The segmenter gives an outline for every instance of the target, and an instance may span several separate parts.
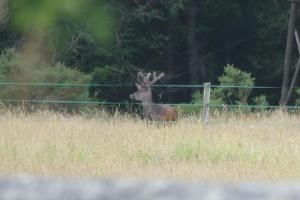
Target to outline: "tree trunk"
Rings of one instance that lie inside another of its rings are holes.
[[[191,3],[189,11],[188,20],[188,30],[189,54],[189,65],[190,79],[190,83],[193,84],[197,84],[199,83],[198,66],[199,68],[198,55],[198,48],[196,34],[196,27],[197,7],[197,0],[191,0]]]
[[[204,58],[199,57],[198,62],[199,62],[200,70],[200,74],[201,82],[204,83],[208,81],[207,78],[205,63],[205,62]],[[203,52],[201,51],[202,47],[201,44],[198,48],[201,49],[198,51]]]
[[[290,18],[288,28],[288,32],[286,48],[284,64],[283,75],[282,87],[281,94],[281,98],[279,104],[282,106],[286,106],[286,103],[285,99],[287,98],[288,88],[290,77],[290,69],[292,53],[292,48],[293,38],[295,27],[296,6],[296,1],[298,0],[290,0],[291,2],[290,14]]]
[[[287,105],[290,100],[291,96],[292,96],[292,92],[296,82],[297,78],[300,68],[300,59],[299,57],[297,64],[295,68],[295,73],[294,71],[293,77],[291,83],[291,84],[287,93],[287,97],[285,99],[283,103],[283,105]],[[298,50],[299,56],[300,54],[300,41],[299,36],[297,31],[295,31],[295,36],[297,44]]]
[[[173,34],[175,30],[174,29],[174,24],[171,20],[168,24],[167,30],[168,32],[168,39],[169,37],[168,43],[166,49],[166,62],[168,73],[169,74],[175,73],[174,72],[174,67],[175,69],[174,62],[174,52],[173,45],[172,34]]]
[[[167,66],[167,74],[170,76],[175,73],[176,65],[175,67],[174,46],[175,41],[173,36],[176,28],[176,24],[174,22],[175,19],[171,18],[173,17],[170,17],[167,26],[167,32],[168,42],[166,46],[165,53],[164,61],[166,66]],[[169,102],[171,102],[173,98],[170,91],[172,91],[172,88],[168,88],[167,98]]]
[[[8,4],[8,0],[0,0],[0,32],[2,32],[6,27],[9,19],[9,15],[8,12],[9,14]]]

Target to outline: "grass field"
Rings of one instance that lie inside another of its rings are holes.
[[[47,111],[42,111],[32,114],[26,114],[21,111],[3,111],[0,116],[0,176],[6,176],[22,174],[45,176],[102,177],[164,178],[195,180],[213,180],[230,181],[253,180],[300,180],[300,116],[292,116],[279,112],[275,112],[269,116],[241,117],[230,117],[227,122],[221,119],[212,119],[211,124],[204,126],[194,117],[185,117],[175,124],[165,126],[153,124],[147,126],[146,122],[126,116],[117,115],[111,116],[101,112],[92,117],[80,116],[68,116]]]

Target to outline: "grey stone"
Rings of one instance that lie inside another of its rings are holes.
[[[86,179],[82,180],[76,179],[56,179],[52,178],[48,179],[43,178],[23,177],[15,178],[0,178],[0,200],[296,200],[300,199],[300,183],[238,183],[217,183],[195,182],[165,181],[167,180],[143,181],[132,180]]]

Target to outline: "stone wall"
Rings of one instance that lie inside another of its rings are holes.
[[[0,200],[88,200],[176,200],[296,200],[300,199],[300,183],[242,183],[238,184],[222,183],[188,182],[178,182],[158,180],[154,181],[117,180],[93,179],[40,179],[28,177],[22,177],[18,178],[4,178],[0,179]]]

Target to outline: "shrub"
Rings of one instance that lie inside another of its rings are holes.
[[[192,99],[191,104],[187,105],[181,105],[179,106],[181,111],[184,113],[192,113],[197,114],[200,112],[202,112],[203,99],[203,95],[201,91],[196,91],[196,92],[192,94]],[[212,111],[221,109],[220,108],[224,103],[223,99],[219,95],[216,91],[216,89],[211,89],[210,100],[210,105],[212,109],[211,109]]]
[[[220,77],[218,79],[220,83],[220,86],[224,86],[226,87],[221,87],[216,89],[216,93],[221,97],[226,104],[247,104],[249,95],[251,94],[252,88],[254,85],[254,80],[256,79],[251,77],[251,73],[244,72],[237,68],[236,68],[232,65],[226,65],[224,69],[224,74]],[[244,86],[242,87],[227,87],[225,86]]]
[[[295,94],[296,92],[296,106],[300,106],[300,89],[296,89]]]
[[[217,88],[211,88],[210,101],[211,109],[213,112],[223,110],[226,104],[233,105],[237,105],[237,109],[230,109],[236,112],[245,111],[249,111],[249,109],[242,106],[247,104],[249,96],[251,93],[255,78],[251,77],[251,73],[244,72],[237,68],[232,65],[226,65],[224,69],[224,73],[218,79],[221,87]],[[192,104],[200,104],[199,106],[203,104],[203,95],[201,91],[196,91],[192,96]],[[202,107],[198,109],[191,105],[192,106],[181,106],[182,111],[186,113],[197,112],[202,110]],[[261,97],[256,98],[259,104],[260,101],[267,100]],[[244,87],[238,88],[233,86],[242,86]],[[228,86],[232,86],[234,87],[226,87]]]
[[[67,83],[86,84],[91,81],[91,77],[80,72],[74,69],[70,69],[60,62],[52,65],[46,63],[37,58],[28,57],[25,55],[17,52],[13,49],[8,49],[0,55],[0,82],[33,83],[54,83],[58,84]],[[0,98],[3,100],[84,100],[82,101],[89,100],[88,87],[70,86],[40,85],[17,84],[19,85],[11,84],[13,85],[1,85],[0,94]]]
[[[267,106],[269,106],[269,104],[267,100],[265,95],[259,95],[261,96],[254,97],[253,100],[256,106],[257,106],[256,110],[258,110],[262,111],[267,109],[266,105]]]

